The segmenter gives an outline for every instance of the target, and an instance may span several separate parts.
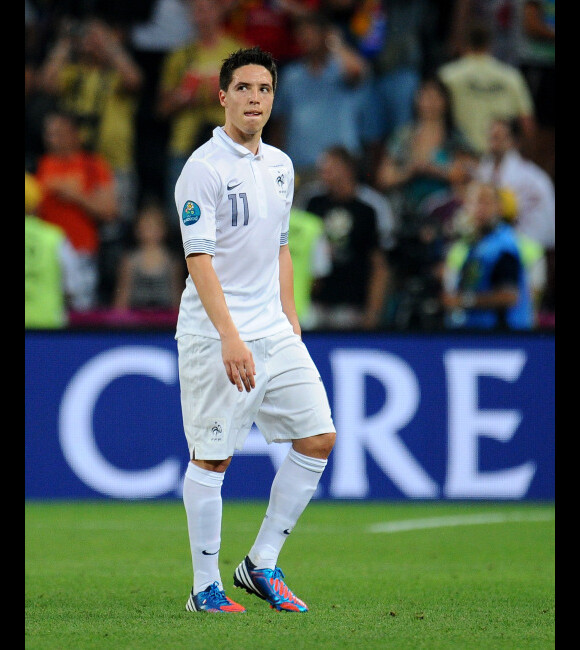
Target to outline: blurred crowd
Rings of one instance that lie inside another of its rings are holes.
[[[123,0],[25,0],[25,260],[26,328],[174,324],[186,272],[174,199],[175,182],[190,153],[224,120],[217,96],[219,71],[223,58],[240,47],[256,44],[273,53],[280,67],[273,113],[262,139],[286,151],[295,165],[296,187],[289,240],[294,264],[296,301],[303,329],[432,331],[456,328],[530,330],[555,327],[555,0]]]

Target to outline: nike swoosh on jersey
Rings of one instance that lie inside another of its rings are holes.
[[[283,534],[288,535],[292,532],[291,531],[290,529],[285,529],[283,532]]]
[[[219,548],[218,551],[217,551],[213,553],[208,552],[205,550],[202,551],[202,554],[207,555],[214,555],[218,553],[219,552]]]
[[[234,184],[228,183],[227,185],[227,189],[228,191],[233,189],[241,184],[242,184],[243,181],[241,181],[239,182]]]

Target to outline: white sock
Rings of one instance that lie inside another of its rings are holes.
[[[183,488],[183,500],[186,511],[193,569],[193,591],[194,595],[205,589],[217,580],[223,590],[218,563],[221,539],[222,505],[221,488],[224,478],[224,473],[205,470],[190,462],[186,471]]]
[[[256,540],[248,555],[251,562],[258,568],[275,568],[279,554],[286,539],[315,492],[324,469],[327,463],[327,459],[320,459],[304,456],[291,448],[287,456],[278,470],[272,484],[268,507]]]

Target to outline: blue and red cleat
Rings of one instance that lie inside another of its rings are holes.
[[[193,593],[193,588],[186,605],[186,610],[191,612],[202,611],[217,613],[242,613],[246,611],[244,607],[228,598],[220,587],[217,581],[203,591],[195,595]]]
[[[247,556],[234,571],[234,587],[244,588],[247,592],[267,601],[271,608],[279,611],[298,612],[303,613],[308,611],[308,607],[301,599],[297,598],[284,582],[284,574],[280,568],[270,569],[256,569]]]

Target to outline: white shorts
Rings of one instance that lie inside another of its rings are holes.
[[[252,352],[256,368],[255,389],[241,392],[229,381],[222,359],[220,340],[196,335],[184,335],[177,338],[182,412],[184,428],[191,458],[202,460],[224,460],[242,448],[253,424],[257,426],[267,443],[289,441],[335,431],[328,398],[319,373],[303,341],[290,330],[246,343]]]

